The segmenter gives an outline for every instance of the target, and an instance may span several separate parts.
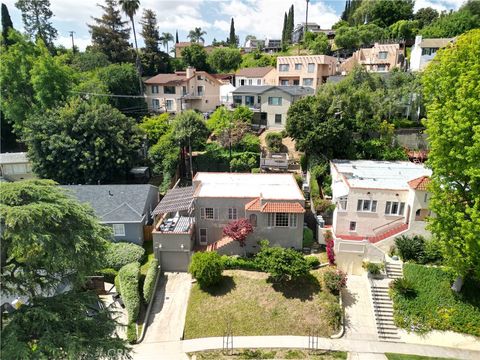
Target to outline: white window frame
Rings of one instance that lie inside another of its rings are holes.
[[[289,216],[289,227],[294,228],[298,227],[297,226],[297,214],[293,213],[290,213]]]
[[[238,215],[237,208],[228,208],[228,219],[231,220],[236,220],[238,219]]]
[[[377,206],[377,202],[376,200],[366,199],[359,199],[357,202],[357,212],[370,212],[375,213],[376,211]]]
[[[385,215],[396,216],[402,216],[404,215],[405,207],[405,202],[395,201],[387,201],[385,207]],[[396,208],[394,212],[393,209]]]
[[[173,111],[174,105],[174,100],[170,99],[166,99],[165,102],[165,107],[167,111]],[[171,104],[171,106],[168,105]]]
[[[268,105],[273,106],[282,106],[282,97],[268,97]],[[277,99],[278,101],[278,103],[273,103],[273,99]]]
[[[218,220],[218,210],[217,208],[209,207],[204,207],[206,208],[201,208],[200,214],[201,219],[210,220]],[[210,213],[210,209],[211,211],[211,216]]]
[[[381,59],[387,59],[388,55],[388,52],[386,51],[380,51],[378,54],[378,58]]]
[[[157,85],[152,85],[151,88],[152,94],[158,94],[159,92],[159,86]]]
[[[271,228],[274,227],[275,223],[275,213],[267,213],[267,227]]]
[[[289,214],[287,213],[274,213],[275,215],[275,227],[288,227],[289,225]],[[286,216],[286,219],[280,219],[278,217],[279,215]],[[284,221],[284,220],[286,220],[286,225]],[[282,221],[280,222],[279,219],[280,220]],[[281,224],[280,226],[279,223]]]
[[[338,210],[341,211],[347,211],[348,199],[348,197],[340,197],[338,200]]]
[[[302,70],[302,63],[295,63],[295,70]]]
[[[157,110],[161,109],[160,108],[160,100],[155,98],[153,99],[152,100],[152,109]]]
[[[114,236],[125,236],[125,226],[123,223],[119,223],[117,224],[112,224],[112,225]]]
[[[357,222],[355,221],[350,221],[349,224],[349,231],[353,232],[357,232],[356,231]],[[353,225],[353,230],[352,227],[352,223]]]
[[[248,85],[252,85],[253,84],[253,80],[251,79],[248,80]]]
[[[282,124],[282,114],[275,114],[275,119],[274,117],[275,123],[276,124]],[[277,117],[279,117],[280,121],[277,121]]]

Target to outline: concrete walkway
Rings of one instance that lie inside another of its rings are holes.
[[[369,289],[369,283],[366,275],[348,275],[346,289],[342,290],[342,298],[345,309],[345,339],[364,340],[378,340],[374,314],[373,311]]]

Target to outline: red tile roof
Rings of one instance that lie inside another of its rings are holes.
[[[413,189],[415,190],[419,190],[426,191],[427,189],[427,187],[431,180],[430,177],[426,176],[421,176],[421,177],[414,179],[408,182],[409,186]]]
[[[305,211],[303,207],[300,203],[296,202],[267,202],[260,206],[260,199],[258,198],[250,202],[245,205],[245,210],[254,211],[258,211],[268,213],[304,213]]]
[[[186,78],[185,73],[175,73],[173,74],[159,74],[150,78],[145,81],[146,84],[165,84],[177,82],[182,82],[186,81]]]

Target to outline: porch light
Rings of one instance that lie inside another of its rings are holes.
[[[184,244],[181,244],[180,247],[182,249],[184,249]]]

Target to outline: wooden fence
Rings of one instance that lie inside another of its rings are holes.
[[[154,231],[154,225],[144,225],[143,229],[143,233],[144,241],[151,241],[153,240],[152,233],[153,229]]]

